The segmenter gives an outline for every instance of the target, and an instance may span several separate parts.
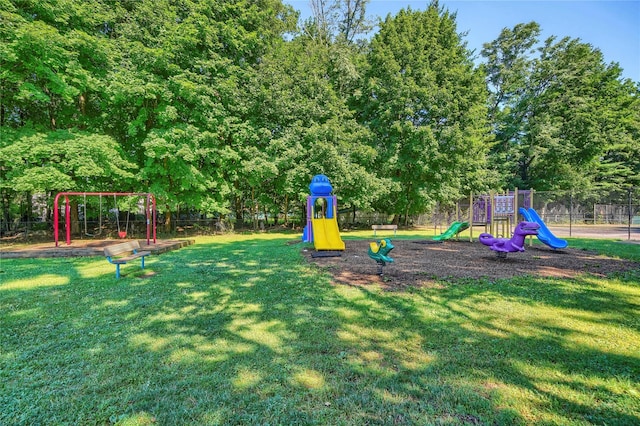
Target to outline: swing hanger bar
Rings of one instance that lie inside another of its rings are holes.
[[[59,196],[66,196],[87,195],[91,195],[98,196],[96,195],[109,196],[113,196],[111,195],[120,196],[150,196],[155,198],[152,193],[127,192],[61,192],[56,195],[56,198],[59,198]]]
[[[131,210],[127,209],[127,214],[125,230],[123,231],[121,230],[120,225],[120,219],[119,221],[120,212],[119,208],[117,204],[116,195],[114,195],[115,215],[116,215],[117,231],[118,235],[120,239],[126,238],[128,232],[129,222],[130,211]]]
[[[132,196],[145,197],[145,212],[147,228],[147,245],[150,245],[151,235],[153,233],[153,242],[156,243],[156,224],[157,220],[156,197],[151,193],[129,192],[59,192],[54,199],[54,232],[55,246],[58,247],[59,239],[59,201],[60,197],[64,197],[65,203],[65,219],[66,241],[67,246],[71,244],[70,208],[69,196]]]
[[[99,196],[99,215],[98,232],[93,234],[88,233],[87,212],[87,207],[86,194],[87,193],[83,194],[84,198],[83,202],[84,212],[83,217],[84,215],[84,231],[85,235],[92,237],[96,236],[101,235],[102,231],[102,195]]]

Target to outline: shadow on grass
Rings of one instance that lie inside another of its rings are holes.
[[[545,318],[546,304],[561,312],[574,312],[578,320],[594,326],[609,320],[592,320],[590,313],[606,312],[599,304],[601,291],[595,299],[591,293],[566,295],[556,303],[557,289],[554,284],[564,281],[526,279],[527,284],[537,288],[534,292],[506,282],[498,286],[489,284],[453,286],[442,290],[412,295],[410,301],[383,293],[359,288],[365,294],[363,306],[352,308],[364,311],[364,305],[379,305],[378,309],[368,316],[370,326],[376,324],[383,330],[405,334],[404,340],[417,339],[421,344],[416,350],[431,355],[433,362],[422,367],[416,376],[420,395],[435,385],[439,390],[458,383],[457,391],[446,390],[445,394],[450,400],[448,405],[455,407],[462,389],[468,400],[464,405],[467,409],[492,402],[494,416],[479,416],[480,423],[493,422],[533,422],[532,417],[522,417],[522,412],[540,411],[534,422],[555,424],[559,422],[635,424],[640,420],[638,406],[634,403],[639,375],[638,341],[626,342],[627,351],[603,351],[597,348],[610,336],[602,335],[589,336],[589,329],[578,333],[574,324],[576,318],[566,318],[567,326],[563,326],[564,318]],[[621,327],[630,326],[637,330],[637,304],[615,299],[612,310],[621,309],[619,315],[634,314],[619,322]],[[490,308],[493,299],[507,300],[516,298],[518,309],[532,303],[542,307],[515,314]],[[383,345],[375,344],[368,350],[381,353],[380,359],[397,359],[395,347],[391,349]],[[503,409],[506,395],[518,395],[521,410]],[[427,320],[423,310],[416,308],[415,298],[420,298],[431,313]],[[378,325],[374,318],[379,315],[389,317]],[[544,298],[540,303],[530,301],[531,295]],[[397,382],[394,376],[383,388]],[[617,338],[607,344],[618,345]],[[581,318],[577,312],[583,312],[586,318]],[[584,285],[590,287],[588,280]]]
[[[602,334],[612,322],[614,331],[629,328],[637,334],[638,305],[618,289],[603,289],[586,278],[572,281],[531,279],[457,285],[395,293],[364,287],[336,286],[301,258],[298,245],[287,245],[288,240],[246,237],[239,241],[199,244],[148,259],[146,272],[128,269],[124,279],[116,280],[104,259],[46,260],[10,263],[0,288],[1,337],[0,376],[2,382],[0,423],[113,423],[137,418],[160,424],[412,424],[639,423],[640,415],[629,392],[638,387],[638,358],[622,350],[603,351]],[[45,286],[32,284],[54,277],[67,281]],[[580,328],[591,323],[595,334]]]

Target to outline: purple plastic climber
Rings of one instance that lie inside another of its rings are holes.
[[[516,227],[513,235],[510,239],[506,238],[494,238],[491,234],[485,233],[480,234],[479,241],[497,253],[498,257],[504,258],[510,252],[524,252],[525,250],[524,245],[526,236],[531,235],[537,235],[540,225],[534,222],[520,222]]]

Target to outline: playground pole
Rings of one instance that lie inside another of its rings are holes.
[[[58,232],[59,230],[57,224],[59,219],[59,215],[57,201],[57,195],[54,201],[54,239],[56,242],[56,248],[57,246],[58,236]]]
[[[530,188],[530,194],[529,207],[534,208],[534,189],[532,188]]]
[[[498,232],[497,228],[497,224],[494,219],[495,219],[496,205],[496,199],[498,195],[498,191],[490,191],[490,216],[491,220],[490,225],[490,234],[495,235],[497,236]]]
[[[469,225],[470,223],[469,232],[470,230],[469,242],[473,242],[473,192],[470,192],[469,213]]]
[[[516,220],[518,220],[518,188],[516,187],[513,192],[513,221],[514,222],[509,225],[509,236],[510,238],[512,233],[513,235],[513,230],[512,228],[516,226]],[[529,238],[529,241],[531,241],[531,238]]]
[[[534,202],[533,204],[534,198],[534,192],[533,188],[530,188],[529,199],[529,206],[530,208],[534,208]],[[529,239],[529,246],[531,247],[533,243],[533,236],[530,236]]]
[[[572,222],[573,200],[573,191],[571,191],[570,194],[570,208],[569,217],[570,221],[569,226],[569,235],[571,238],[572,234]]]
[[[65,223],[66,237],[67,245],[70,245],[70,233],[71,235],[70,228],[70,205],[69,201],[68,196],[65,195]]]
[[[58,247],[59,243],[59,215],[58,210],[60,197],[64,195],[65,205],[65,227],[66,245],[71,245],[70,209],[69,196],[83,195],[100,196],[146,196],[147,204],[145,211],[147,230],[147,245],[150,245],[150,235],[153,231],[153,241],[155,244],[157,232],[156,227],[157,221],[156,200],[152,193],[135,193],[97,192],[61,192],[56,195],[54,199],[54,232],[55,246]],[[148,212],[149,204],[150,199],[152,203],[152,207],[151,216]],[[152,220],[150,224],[150,216]],[[151,232],[151,226],[153,229]]]
[[[628,190],[628,239],[630,242],[631,238],[631,226],[633,218],[632,211],[632,192],[630,187]]]

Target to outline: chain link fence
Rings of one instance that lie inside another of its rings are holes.
[[[515,203],[513,213],[515,223],[518,219],[518,207],[533,207],[548,226],[555,227],[565,236],[596,236],[616,238],[625,238],[629,240],[640,240],[640,188],[633,188],[628,191],[610,194],[606,197],[595,197],[590,194],[566,191],[538,192],[521,191]],[[455,221],[478,221],[473,206],[478,199],[485,200],[489,199],[489,194],[475,196],[473,201],[468,198],[462,199],[454,204],[446,206],[438,205],[430,212],[424,214],[411,216],[408,221],[410,226],[432,228],[439,233]],[[399,219],[399,225],[404,225],[404,218],[396,218],[392,215],[388,215],[372,212],[350,212],[339,216],[341,229],[369,227],[374,224],[388,224]],[[495,194],[504,202],[505,194]],[[489,221],[485,214],[484,220]]]
[[[518,220],[517,211],[519,207],[533,207],[549,227],[560,229],[564,236],[579,236],[583,234],[607,237],[600,230],[616,230],[617,237],[632,240],[640,240],[640,188],[633,188],[624,192],[612,193],[604,198],[578,192],[533,192],[532,198],[525,190],[517,199],[514,206],[514,223]],[[360,229],[370,229],[373,224],[392,224],[395,220],[401,228],[407,223],[411,227],[433,228],[438,233],[455,221],[468,221],[472,214],[473,203],[468,197],[456,203],[446,206],[438,205],[430,212],[405,218],[377,212],[355,211],[339,211],[338,222],[341,230]],[[230,218],[180,215],[173,218],[171,229],[165,229],[162,225],[164,218],[161,213],[158,217],[158,232],[169,236],[187,236],[224,233],[242,230],[262,231],[275,227],[285,227],[295,230],[303,225],[298,214],[291,214],[286,224],[279,218],[257,217],[255,223],[247,222],[240,227]],[[2,240],[29,239],[52,240],[53,226],[50,216],[43,209],[47,202],[35,196],[32,203],[35,207],[30,219],[20,216],[12,217],[4,213],[0,221],[0,234]],[[99,218],[84,218],[84,211],[79,206],[78,221],[73,238],[84,239],[117,238],[119,228],[126,228],[130,237],[143,237],[146,231],[145,217],[133,213],[128,221],[123,217],[119,225],[111,213]],[[61,216],[60,230],[64,228],[64,222]],[[477,198],[488,199],[488,195],[481,195]],[[497,194],[504,198],[504,194]]]
[[[583,194],[555,192],[535,192],[534,197],[534,207],[539,213],[545,222],[551,224],[602,225],[640,225],[640,190],[635,189],[622,193],[614,193],[603,199],[595,199]]]

